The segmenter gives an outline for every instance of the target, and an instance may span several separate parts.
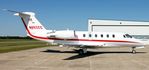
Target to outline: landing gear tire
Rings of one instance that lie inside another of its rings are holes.
[[[136,54],[136,50],[132,50],[132,53],[135,54]]]
[[[132,53],[135,54],[136,54],[136,52],[135,47],[132,47]]]
[[[79,49],[79,55],[83,55],[84,53],[83,49]]]
[[[85,48],[81,49],[79,49],[79,55],[83,55],[87,53],[87,49]]]

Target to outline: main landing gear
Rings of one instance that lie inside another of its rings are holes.
[[[87,48],[83,48],[79,49],[79,55],[82,55],[87,53]]]
[[[136,50],[134,49],[137,47],[132,47],[132,53],[135,54],[136,54]]]

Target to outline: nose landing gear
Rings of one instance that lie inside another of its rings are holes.
[[[136,54],[136,50],[134,49],[137,47],[132,47],[132,53],[135,54]]]

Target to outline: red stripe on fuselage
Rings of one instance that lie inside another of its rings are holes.
[[[97,42],[120,42],[133,43],[138,43],[136,42],[129,41],[117,40],[95,40],[81,39],[68,39],[54,38],[43,37],[32,35],[31,33],[27,27],[27,26],[23,18],[21,16],[21,19],[28,33],[31,37],[39,39],[52,40],[59,40],[72,41],[84,41]]]

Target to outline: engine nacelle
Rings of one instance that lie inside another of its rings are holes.
[[[76,34],[74,30],[64,30],[60,31],[56,31],[47,35],[49,36],[47,37],[52,38],[57,38],[68,39],[72,39],[76,38]]]

